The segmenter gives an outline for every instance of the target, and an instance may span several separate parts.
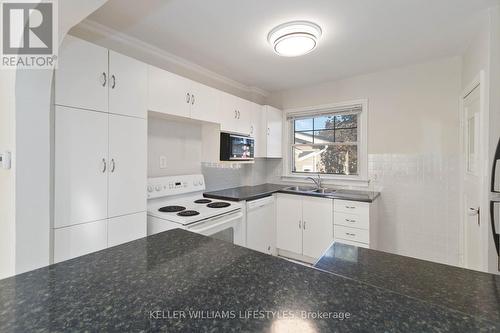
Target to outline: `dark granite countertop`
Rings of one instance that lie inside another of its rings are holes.
[[[340,189],[333,193],[327,195],[310,192],[299,192],[291,190],[286,190],[293,185],[273,184],[268,183],[254,186],[245,186],[203,193],[205,197],[209,198],[232,201],[250,201],[269,196],[277,192],[290,194],[323,197],[334,199],[339,199],[355,201],[372,202],[380,195],[380,192],[356,190]]]
[[[208,192],[204,193],[205,197],[209,198],[232,201],[249,201],[259,199],[264,197],[269,196],[289,186],[290,185],[284,185],[265,183],[267,184],[263,184],[254,186],[244,186],[216,191]]]
[[[385,289],[417,299],[451,309],[470,315],[500,323],[500,276],[417,259],[338,243],[334,243],[324,254],[314,266],[319,269]]]
[[[0,332],[31,332],[100,331],[127,332],[131,331],[234,332],[290,331],[311,332],[442,332],[500,331],[500,323],[408,296],[353,279],[325,272],[179,229],[175,229],[9,278],[0,281]],[[202,318],[189,318],[196,315]]]

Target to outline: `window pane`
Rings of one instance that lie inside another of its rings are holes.
[[[333,130],[323,130],[321,131],[315,131],[314,134],[314,143],[316,144],[331,143],[335,142],[335,131]]]
[[[293,173],[321,173],[347,175],[358,175],[358,164],[357,145],[326,145],[324,146],[297,146],[293,147],[293,155],[294,159],[293,164]]]
[[[312,131],[313,129],[313,119],[311,118],[307,118],[309,119],[299,119],[294,121],[295,131]]]
[[[355,114],[351,115],[339,115],[335,116],[335,128],[356,128],[357,126],[358,116]]]
[[[357,142],[357,129],[337,129],[335,132],[335,141],[338,142]]]
[[[333,129],[334,127],[335,116],[331,115],[333,116],[322,116],[314,118],[314,128],[315,130],[328,129]]]
[[[294,138],[295,144],[312,144],[313,142],[313,132],[311,131],[309,132],[295,132],[295,140]]]

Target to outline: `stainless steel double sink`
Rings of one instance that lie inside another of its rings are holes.
[[[309,186],[294,186],[290,187],[284,189],[286,190],[283,191],[301,193],[305,194],[309,194],[322,195],[327,196],[335,193],[338,190],[331,188],[320,188]]]

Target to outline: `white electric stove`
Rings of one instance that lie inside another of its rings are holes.
[[[154,178],[148,178],[148,235],[154,234],[176,228],[181,228],[215,238],[228,241],[238,245],[245,245],[245,228],[241,203],[204,198],[205,183],[203,175],[184,175]]]

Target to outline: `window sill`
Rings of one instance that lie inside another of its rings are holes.
[[[328,185],[334,185],[364,187],[369,187],[369,180],[358,177],[338,176],[320,175],[323,184]],[[302,183],[308,183],[311,181],[305,179],[308,177],[317,178],[317,174],[312,174],[310,175],[282,175],[281,178],[282,181]]]

